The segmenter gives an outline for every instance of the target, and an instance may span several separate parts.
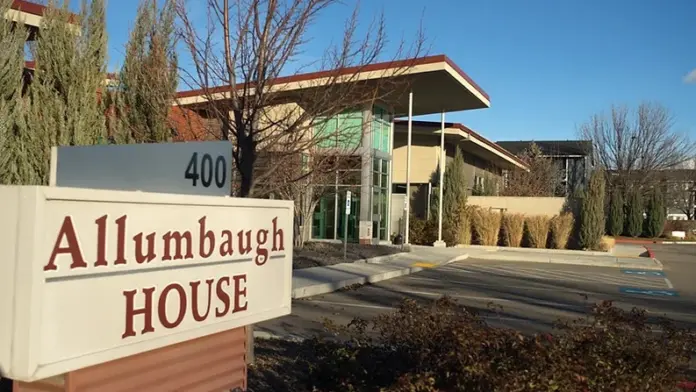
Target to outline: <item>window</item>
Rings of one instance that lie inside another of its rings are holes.
[[[362,134],[363,116],[361,111],[352,110],[346,111],[328,119],[325,117],[318,117],[315,121],[315,128],[318,140],[317,145],[323,148],[332,148],[353,149],[359,147],[362,139]]]
[[[391,128],[390,116],[387,111],[377,106],[374,105],[372,115],[372,134],[373,148],[385,152],[390,152],[389,140]]]

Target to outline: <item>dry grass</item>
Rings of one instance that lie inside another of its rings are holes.
[[[503,214],[501,229],[503,234],[504,244],[505,246],[514,247],[520,247],[524,233],[525,216],[522,214]]]
[[[565,249],[567,245],[574,226],[574,218],[572,213],[564,213],[553,217],[550,222],[550,233],[552,246],[556,249]]]
[[[476,207],[472,206],[466,206],[463,213],[461,218],[462,220],[459,228],[458,239],[458,244],[465,245],[470,245],[472,242],[472,214],[476,211]]]
[[[616,242],[615,238],[608,236],[603,236],[600,243],[599,250],[599,251],[608,252],[612,249],[614,248]]]
[[[473,229],[480,245],[494,246],[497,245],[498,241],[501,224],[501,218],[502,214],[496,211],[477,209],[473,214]]]
[[[526,219],[527,237],[529,246],[533,248],[545,248],[547,241],[549,232],[550,218],[544,215],[534,215],[536,216],[531,216]]]

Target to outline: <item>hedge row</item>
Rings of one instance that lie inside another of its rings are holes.
[[[448,242],[447,246],[474,244],[492,246],[526,247],[541,248],[566,249],[573,231],[575,220],[572,213],[564,213],[551,217],[540,215],[508,214],[472,206],[467,206],[464,210],[461,220],[462,224],[455,228],[443,223],[443,238],[458,238],[457,244]],[[436,219],[424,220],[412,217],[409,234],[410,242],[419,245],[432,245],[437,239],[437,228],[438,224]]]

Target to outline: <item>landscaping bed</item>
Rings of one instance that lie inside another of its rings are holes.
[[[302,249],[294,249],[293,254],[293,269],[300,269],[332,265],[349,262],[364,261],[371,258],[391,255],[404,252],[401,248],[396,246],[382,245],[365,245],[349,243],[347,247],[346,259],[343,258],[344,245],[342,243],[324,242],[307,242]]]

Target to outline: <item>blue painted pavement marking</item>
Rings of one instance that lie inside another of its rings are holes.
[[[645,276],[665,277],[665,273],[661,271],[641,270],[629,270],[625,269],[621,271],[625,274],[627,274]]]
[[[635,288],[627,287],[621,287],[620,292],[628,294],[637,294],[653,296],[661,296],[678,297],[679,295],[678,291],[670,290],[646,289]]]

